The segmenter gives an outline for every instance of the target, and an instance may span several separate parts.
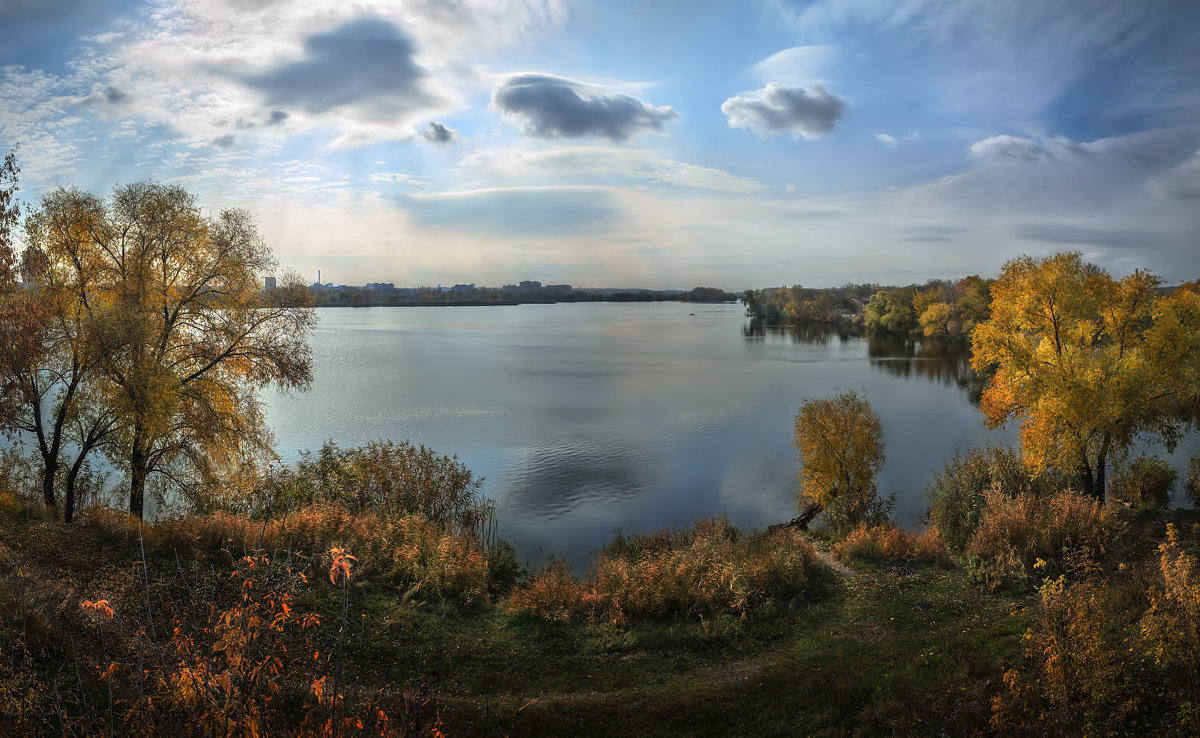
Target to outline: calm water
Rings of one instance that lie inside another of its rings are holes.
[[[864,391],[882,420],[888,459],[880,474],[880,490],[896,494],[895,518],[906,526],[918,523],[927,506],[920,492],[931,475],[954,450],[987,442],[1016,443],[1016,431],[989,431],[970,401],[965,358],[922,354],[910,344],[813,333],[749,331],[740,305],[581,303],[577,304],[469,307],[322,309],[313,340],[316,382],[307,394],[270,397],[268,418],[285,459],[332,439],[343,447],[387,438],[425,444],[444,454],[455,454],[484,481],[483,490],[501,506],[501,535],[516,543],[524,559],[537,564],[545,553],[558,553],[579,564],[618,529],[634,530],[687,525],[696,517],[726,514],[737,525],[757,528],[795,516],[796,454],[792,447],[793,417],[803,401],[848,389]]]

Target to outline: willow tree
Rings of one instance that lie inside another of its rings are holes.
[[[891,499],[880,499],[877,493],[876,476],[885,459],[881,421],[866,398],[852,391],[845,391],[831,398],[809,400],[803,404],[795,419],[793,439],[801,460],[799,502],[801,514],[793,523],[804,529],[818,513],[825,512],[832,528],[844,531],[863,521],[882,522],[891,507]]]
[[[991,317],[972,331],[973,369],[993,372],[980,406],[992,428],[1013,420],[1020,421],[1023,457],[1037,470],[1053,468],[1077,472],[1085,493],[1103,500],[1108,465],[1125,454],[1135,439],[1157,440],[1171,449],[1191,423],[1200,391],[1200,294],[1186,286],[1162,295],[1160,278],[1139,270],[1119,280],[1083,260],[1079,253],[1065,253],[1042,259],[1023,257],[1009,262],[992,288]]]
[[[117,188],[107,201],[73,189],[59,190],[46,197],[30,222],[58,224],[56,229],[28,228],[30,245],[50,255],[51,269],[75,270],[80,288],[71,306],[82,311],[89,418],[75,415],[80,433],[102,422],[95,409],[102,407],[112,421],[107,452],[127,472],[130,513],[142,516],[148,479],[155,475],[183,491],[214,480],[220,473],[270,450],[270,434],[263,420],[259,391],[272,384],[285,388],[302,388],[311,381],[311,355],[307,340],[315,318],[297,278],[285,282],[285,287],[267,292],[260,289],[261,275],[275,271],[275,262],[247,212],[232,209],[210,218],[199,209],[194,197],[179,187],[143,181]],[[66,234],[60,245],[45,237],[52,233]]]

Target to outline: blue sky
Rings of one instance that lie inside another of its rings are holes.
[[[27,200],[65,183],[106,194],[114,185],[148,177],[189,187],[207,209],[250,209],[283,267],[342,283],[501,284],[527,279],[591,286],[720,286],[730,289],[786,284],[897,283],[996,271],[1012,256],[1074,249],[1117,274],[1146,267],[1172,282],[1200,277],[1200,3],[1111,0],[835,0],[795,1],[439,0],[356,2],[185,0],[95,2],[0,0],[0,147],[18,145]]]

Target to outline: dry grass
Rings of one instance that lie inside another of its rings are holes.
[[[812,545],[798,532],[787,529],[767,534],[742,535],[725,520],[701,520],[689,531],[668,531],[640,536],[619,536],[597,556],[587,577],[578,582],[561,562],[554,562],[524,585],[517,588],[504,604],[509,611],[547,620],[566,620],[576,617],[621,624],[632,618],[671,617],[723,612],[743,614],[804,593],[819,562]]]
[[[845,539],[834,546],[833,551],[834,556],[844,561],[856,560],[883,561],[910,564],[933,564],[947,566],[951,563],[949,547],[936,528],[930,527],[918,533],[910,533],[891,526],[873,526],[861,525],[849,533]]]
[[[1046,496],[1021,495],[1012,498],[993,491],[985,494],[985,504],[979,524],[967,547],[967,554],[974,561],[977,579],[990,590],[1006,585],[1024,587],[1031,580],[1035,571],[1044,576],[1059,568],[1065,552],[1086,548],[1102,550],[1109,537],[1109,519],[1104,507],[1095,500],[1068,490]]]
[[[388,516],[373,512],[354,512],[341,505],[327,503],[307,506],[279,518],[264,521],[225,511],[190,515],[153,524],[143,524],[142,532],[146,545],[190,552],[228,551],[237,556],[260,550],[285,554],[292,558],[308,559],[315,568],[322,564],[327,551],[335,547],[349,550],[363,561],[362,574],[431,594],[449,595],[471,605],[488,599],[488,556],[474,535],[450,532],[447,525],[429,520],[420,514]],[[137,540],[138,520],[124,512],[97,505],[84,512],[83,521],[111,539]]]

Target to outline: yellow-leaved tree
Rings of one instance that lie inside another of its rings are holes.
[[[845,391],[831,398],[805,401],[795,419],[794,445],[798,450],[801,463],[799,500],[801,515],[794,523],[803,529],[819,513],[824,512],[831,528],[843,532],[862,522],[884,522],[891,505],[891,498],[881,500],[877,493],[875,478],[885,459],[881,423],[866,398],[853,391]]]
[[[194,197],[181,188],[149,181],[118,187],[107,200],[67,187],[48,194],[26,222],[27,241],[42,263],[38,288],[56,294],[55,313],[71,316],[71,350],[87,370],[80,381],[78,409],[68,414],[85,434],[89,424],[104,420],[106,452],[128,475],[130,513],[142,516],[148,479],[156,475],[181,493],[207,488],[218,475],[269,451],[271,436],[263,420],[259,390],[273,383],[284,388],[305,387],[311,380],[311,354],[307,340],[316,317],[298,277],[285,278],[278,289],[262,290],[262,275],[274,273],[275,261],[246,211],[228,210],[211,217],[200,210]]]
[[[1009,262],[992,288],[991,317],[972,331],[972,368],[993,373],[980,405],[989,425],[995,427],[1014,419],[1021,423],[1021,445],[1024,457],[1035,470],[1054,468],[1076,472],[1086,494],[1104,499],[1106,470],[1111,461],[1122,456],[1137,437],[1160,441],[1171,449],[1192,421],[1200,391],[1200,298],[1194,287],[1184,286],[1163,295],[1160,278],[1139,270],[1118,281],[1074,252],[1038,259],[1022,257]]]

